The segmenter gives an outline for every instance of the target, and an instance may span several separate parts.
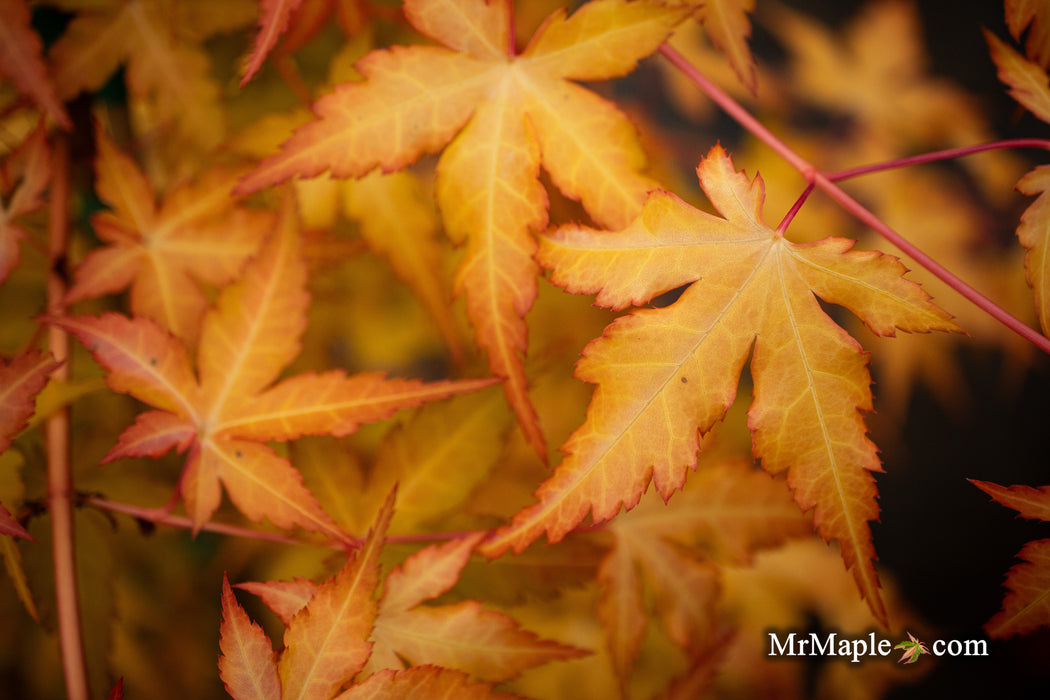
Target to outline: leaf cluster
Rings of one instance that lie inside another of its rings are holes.
[[[835,28],[777,2],[656,0],[404,0],[178,0],[0,0],[0,549],[12,587],[1,614],[12,621],[2,679],[17,695],[77,697],[390,698],[876,696],[923,671],[935,626],[907,604],[877,552],[881,474],[893,470],[911,399],[927,390],[952,411],[971,401],[959,347],[997,352],[1018,380],[1050,350],[1050,171],[1007,149],[1050,146],[1037,138],[998,142],[990,119],[960,86],[929,71],[915,2],[872,0]],[[1007,1],[1000,23],[1012,42],[985,28],[990,65],[1032,121],[1050,122],[1050,15],[1037,4]],[[815,625],[858,637],[873,629],[900,637],[905,663],[814,670],[802,660],[767,659],[767,632]],[[1050,626],[1050,540],[1027,543],[1007,576],[1005,599],[983,630],[997,640]],[[971,483],[1027,518],[1048,520],[1048,487],[1004,486],[976,478]],[[985,224],[998,216],[1017,238],[997,239]],[[744,126],[740,139],[714,116],[720,109]]]

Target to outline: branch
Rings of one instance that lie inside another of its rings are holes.
[[[141,521],[188,530],[194,530],[194,522],[187,517],[172,514],[169,508],[148,508],[109,500],[95,496],[90,496],[84,499],[84,504],[112,512],[124,514]],[[337,542],[333,540],[321,543],[278,533],[267,532],[223,523],[208,522],[200,526],[199,530],[238,537],[297,545],[321,546],[346,551],[348,543],[360,548],[361,540],[355,539],[351,542]]]
[[[1028,147],[1049,148],[1050,142],[1039,139],[1020,139],[1015,142],[1007,141],[939,152],[907,158],[826,175],[817,170],[812,164],[795,152],[727,94],[710,81],[685,58],[671,46],[663,44],[659,51],[678,68],[729,115],[783,158],[804,176],[808,182],[821,189],[851,214],[874,230],[969,301],[1046,353],[1050,354],[1050,340],[1018,319],[973,288],[898,233],[836,185],[835,181],[884,169],[966,155],[984,150],[1022,146]]]
[[[70,459],[70,426],[68,406],[64,406],[48,417],[45,423],[47,450],[47,499],[51,518],[56,604],[60,644],[67,696],[71,700],[88,700],[89,696],[84,652],[81,632],[75,559],[74,518],[72,504],[73,486]],[[64,313],[62,300],[66,291],[65,275],[63,269],[68,233],[69,165],[68,144],[63,136],[56,136],[52,158],[53,176],[50,186],[48,259],[51,265],[47,283],[48,314],[58,316]],[[67,332],[51,324],[49,332],[49,346],[54,357],[62,363],[51,376],[62,382],[69,377],[69,340]]]

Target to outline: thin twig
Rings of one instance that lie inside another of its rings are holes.
[[[996,150],[1009,150],[1021,148],[1032,148],[1050,151],[1050,140],[1034,138],[1018,138],[995,141],[987,143],[948,149],[899,158],[888,161],[823,174],[830,182],[838,182],[855,177],[893,169],[954,159],[978,153]]]
[[[789,147],[732,98],[710,81],[684,57],[671,46],[664,44],[659,51],[728,114],[800,172],[806,180],[822,190],[854,216],[874,230],[969,301],[1046,353],[1050,354],[1050,340],[1027,325],[983,295],[898,233],[836,185],[831,177],[820,172],[811,164]],[[885,166],[872,166],[831,174],[838,180],[858,174],[899,166],[896,160]],[[944,159],[943,152],[913,157],[908,164]],[[1000,147],[984,144],[970,147],[966,154]],[[1025,147],[1046,147],[1046,141],[1024,140]]]
[[[129,516],[137,520],[187,530],[194,530],[194,523],[190,518],[173,514],[168,507],[148,508],[109,500],[95,496],[89,496],[82,502],[86,505]],[[228,524],[209,522],[200,526],[198,530],[238,537],[289,544],[319,546],[333,549],[346,550],[351,543],[357,549],[362,544],[360,540],[344,541],[330,540],[326,542],[309,541],[280,533],[266,532]]]
[[[47,448],[47,498],[51,520],[57,620],[67,696],[69,700],[88,700],[89,694],[80,620],[75,558],[74,517],[72,504],[73,486],[70,458],[70,424],[68,407],[63,407],[49,416],[45,424]],[[65,275],[63,269],[68,232],[68,202],[69,198],[68,145],[62,134],[55,137],[52,159],[52,180],[50,186],[49,231],[49,260],[51,265],[47,285],[48,314],[56,317],[64,313],[63,301],[66,291]],[[49,346],[54,357],[64,363],[51,375],[59,382],[69,377],[69,340],[67,332],[52,324],[49,331]]]

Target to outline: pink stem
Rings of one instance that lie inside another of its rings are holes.
[[[963,281],[883,222],[879,218],[834,184],[832,177],[821,173],[810,163],[791,149],[727,94],[710,81],[674,48],[664,43],[659,51],[677,67],[727,113],[800,172],[808,181],[825,192],[844,208],[972,303],[1045,352],[1050,354],[1050,340],[1013,316]],[[833,174],[837,180],[886,168],[925,162],[1002,147],[1016,147],[1017,142],[1026,147],[1048,148],[1050,143],[1037,139],[1024,139],[1013,142],[1016,146],[981,145],[898,160],[882,165],[869,166]],[[955,153],[949,157],[944,153]]]
[[[113,512],[124,514],[139,520],[182,529],[192,530],[194,526],[190,518],[171,514],[170,507],[148,508],[108,500],[92,496],[84,500],[85,504]],[[201,530],[220,534],[296,545],[311,544],[337,549],[346,549],[347,542],[331,540],[326,543],[313,543],[278,533],[265,532],[227,524],[210,522],[200,526]],[[356,547],[360,546],[359,540]]]
[[[1033,138],[1020,138],[996,141],[988,143],[948,149],[895,159],[890,161],[862,166],[832,173],[825,173],[825,177],[830,181],[837,182],[854,177],[897,168],[940,161],[953,159],[987,151],[1023,148],[1033,148],[1045,150],[1050,150],[1050,140]]]
[[[67,698],[71,700],[88,700],[89,696],[85,658],[80,623],[75,553],[72,470],[70,460],[70,422],[68,408],[64,407],[47,418],[45,425],[47,448],[47,499],[51,522],[57,621]],[[58,136],[55,141],[52,159],[53,175],[50,187],[49,218],[49,261],[56,267],[64,259],[68,234],[67,213],[69,192],[68,147],[64,137]],[[67,380],[69,375],[69,334],[52,324],[49,331],[49,343],[52,355],[63,364],[52,373],[55,380]],[[64,313],[62,301],[67,289],[60,269],[51,269],[47,283],[48,314],[58,316]]]

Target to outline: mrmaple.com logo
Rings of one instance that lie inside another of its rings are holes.
[[[896,649],[901,651],[899,662],[911,664],[923,655],[931,653],[935,656],[988,656],[988,640],[936,640],[929,647],[909,632],[907,640],[895,644],[888,638],[877,638],[875,631],[863,637],[851,638],[833,632],[822,634],[792,632],[788,633],[769,631],[768,635],[769,643],[768,657],[807,657],[816,656],[849,658],[851,663],[890,656]]]

